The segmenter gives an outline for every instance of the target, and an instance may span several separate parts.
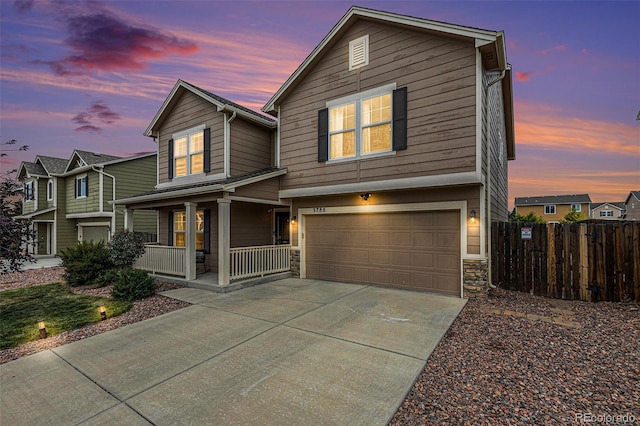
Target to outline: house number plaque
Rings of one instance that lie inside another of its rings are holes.
[[[324,213],[326,212],[326,208],[324,207],[314,207],[313,210],[314,213]]]

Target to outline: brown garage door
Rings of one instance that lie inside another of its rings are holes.
[[[459,211],[436,211],[432,212],[412,212],[324,215],[310,215],[305,217],[305,257],[307,277],[335,281],[375,284],[409,289],[431,291],[460,296],[460,242]]]

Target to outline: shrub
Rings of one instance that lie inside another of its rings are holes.
[[[92,242],[80,242],[77,246],[61,250],[60,255],[62,262],[62,267],[66,268],[65,278],[69,286],[74,286],[96,284],[101,284],[102,278],[105,273],[113,268],[109,249],[100,242],[96,243]]]
[[[120,271],[118,279],[115,281],[111,295],[114,299],[118,300],[133,301],[149,297],[155,294],[155,282],[153,278],[149,276],[147,272],[140,270],[136,270],[129,268]]]
[[[111,258],[114,265],[119,268],[128,268],[132,267],[135,260],[145,253],[145,240],[142,234],[137,232],[131,232],[126,230],[115,234],[114,234],[110,243],[111,251]]]

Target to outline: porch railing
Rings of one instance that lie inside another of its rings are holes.
[[[181,276],[184,277],[186,272],[186,251],[184,247],[180,247],[153,245],[146,245],[144,254],[135,261],[134,268],[145,270],[149,272]]]
[[[258,246],[234,248],[230,249],[230,280],[234,280],[288,271],[290,270],[290,245],[270,245],[268,246]]]

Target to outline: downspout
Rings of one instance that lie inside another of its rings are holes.
[[[280,105],[278,105],[277,115],[278,119],[276,133],[275,159],[275,166],[278,170],[280,167],[280,131],[281,133],[280,124]]]
[[[485,140],[487,144],[486,159],[487,164],[486,191],[486,200],[485,204],[486,212],[485,216],[486,220],[486,229],[488,246],[487,249],[488,254],[487,259],[487,268],[488,284],[490,288],[496,288],[496,286],[492,284],[492,276],[491,243],[492,239],[491,224],[491,212],[492,208],[491,203],[492,198],[491,157],[492,148],[491,131],[491,117],[489,93],[490,87],[504,79],[507,70],[506,68],[501,71],[501,75],[484,86],[485,91],[484,95],[486,124],[485,129]]]
[[[224,143],[224,170],[226,177],[230,177],[230,129],[230,123],[237,117],[237,112],[233,110],[231,117],[227,119],[225,113],[225,120]]]
[[[99,170],[96,166],[92,165],[91,168],[94,171],[100,174],[108,177],[112,179],[113,184],[112,185],[112,201],[115,201],[116,197],[116,177],[103,171],[101,167]],[[116,205],[112,203],[112,215],[110,235],[116,231]],[[104,188],[100,188],[101,193]],[[100,200],[101,205],[104,200]]]

